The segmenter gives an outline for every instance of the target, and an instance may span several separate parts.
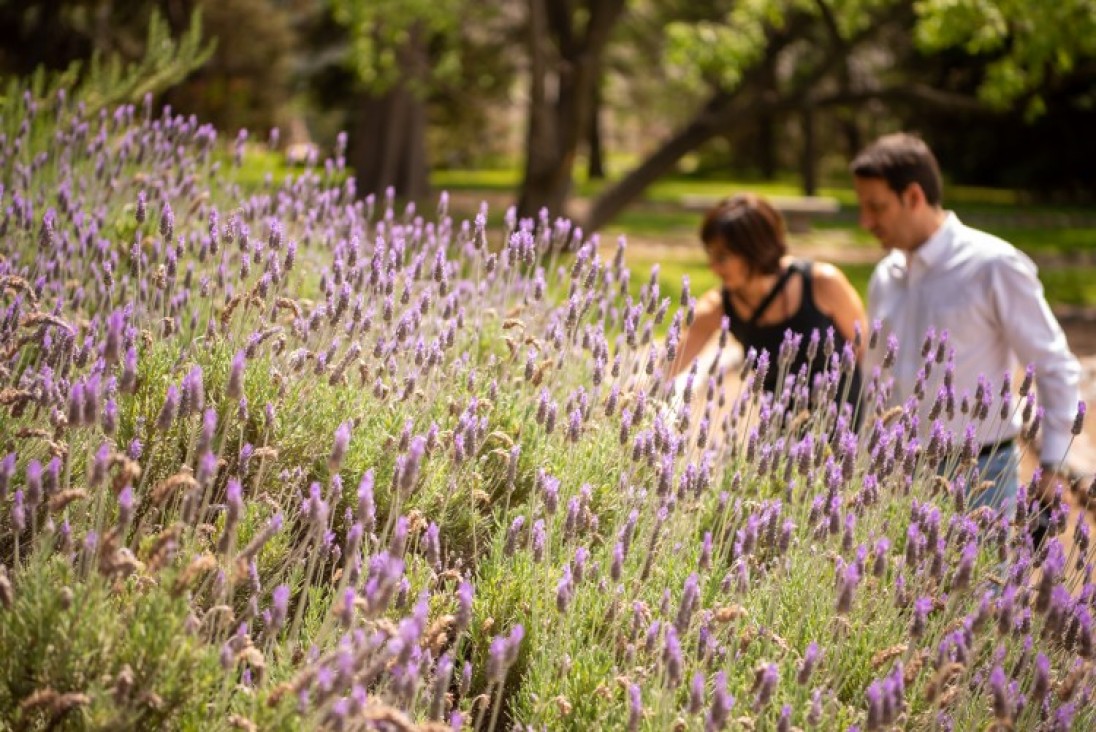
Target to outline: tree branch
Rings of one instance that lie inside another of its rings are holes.
[[[812,96],[811,104],[820,107],[859,105],[869,101],[880,101],[921,104],[945,111],[993,116],[1000,114],[975,97],[943,90],[920,83],[898,85],[891,87],[855,91],[842,89],[836,92]]]
[[[831,9],[825,0],[815,0],[815,3],[819,10],[825,26],[829,34],[835,45],[843,49],[847,48],[847,42],[841,35],[836,19]]]

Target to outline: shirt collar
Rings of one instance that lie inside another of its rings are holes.
[[[960,222],[955,213],[948,211],[943,222],[927,241],[914,251],[906,254],[906,264],[908,269],[915,261],[923,269],[930,270],[937,264],[946,258],[954,241]]]

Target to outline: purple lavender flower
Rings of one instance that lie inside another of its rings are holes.
[[[777,665],[773,663],[764,663],[757,669],[752,691],[755,693],[754,710],[760,709],[767,705],[770,701],[773,693],[779,681],[779,669]]]
[[[407,517],[401,515],[396,520],[389,548],[389,554],[394,557],[401,557],[404,553],[409,530],[409,521]]]
[[[420,435],[411,439],[410,444],[403,467],[400,473],[400,491],[406,493],[413,489],[417,483],[423,458],[426,450],[426,439]]]
[[[427,560],[431,566],[436,568],[440,566],[441,560],[440,530],[436,523],[430,522],[425,533],[425,549]]]
[[[800,663],[797,675],[797,683],[804,686],[809,683],[810,678],[821,654],[817,642],[812,641],[807,648]]]
[[[455,630],[458,634],[470,627],[472,616],[474,589],[470,583],[462,581],[459,586],[457,591],[458,607],[455,616]]]
[[[272,602],[270,614],[269,631],[275,634],[284,624],[288,614],[288,605],[290,597],[290,588],[285,584],[280,584],[272,591]]]
[[[487,675],[490,682],[495,683],[502,683],[508,668],[506,664],[506,658],[508,646],[508,642],[506,636],[498,635],[493,638],[489,647],[487,665]]]
[[[545,523],[543,519],[539,519],[533,524],[531,542],[534,562],[540,563],[544,560],[545,542],[546,536]]]
[[[138,224],[143,224],[146,219],[147,211],[147,198],[144,190],[140,190],[137,195],[137,199],[135,209],[135,219]]]
[[[445,707],[446,697],[454,668],[454,662],[447,651],[439,658],[436,666],[430,710],[430,720],[441,720]]]
[[[69,391],[68,400],[67,420],[70,427],[75,428],[83,426],[84,422],[83,404],[84,405],[83,383],[77,381],[72,384]]]
[[[875,545],[874,552],[874,558],[872,570],[872,574],[877,577],[881,577],[885,574],[887,566],[887,558],[890,547],[890,541],[885,537],[878,540]]]
[[[373,493],[374,483],[374,476],[372,467],[363,474],[358,488],[357,495],[358,500],[357,509],[357,518],[367,533],[372,533],[375,527],[375,506]]]
[[[682,651],[677,632],[673,626],[667,626],[664,641],[662,658],[666,681],[670,688],[677,688],[682,682],[683,663]]]
[[[14,492],[12,504],[10,511],[10,520],[16,536],[20,534],[25,530],[26,524],[26,510],[24,502],[24,493],[21,489]]]
[[[777,724],[777,732],[791,732],[792,728],[791,721],[792,709],[791,705],[785,704],[781,709]]]
[[[169,202],[165,201],[163,205],[160,222],[160,232],[162,239],[166,242],[171,242],[174,237],[174,215]]]
[[[11,478],[14,476],[16,467],[17,457],[16,453],[8,453],[0,462],[0,503],[2,503],[6,498],[10,483]]]
[[[636,683],[631,683],[628,688],[629,706],[628,724],[627,727],[629,732],[635,732],[639,729],[643,716],[642,697],[640,688]]]
[[[34,511],[41,501],[43,496],[42,482],[43,468],[40,462],[35,459],[31,459],[27,465],[25,475],[25,494],[21,491],[19,495],[24,496],[27,504],[30,510]]]
[[[589,552],[583,545],[576,548],[571,564],[573,578],[576,585],[582,583],[584,576],[586,563],[589,557]]]
[[[136,390],[137,380],[137,356],[136,351],[132,345],[126,351],[123,361],[123,368],[122,375],[119,382],[119,390],[124,393],[132,394]]]
[[[674,626],[678,633],[682,634],[686,633],[697,604],[699,601],[699,579],[694,572],[686,579]]]
[[[119,493],[117,499],[119,508],[118,521],[118,527],[120,535],[124,535],[132,519],[135,503],[134,492],[131,484],[127,483]]]
[[[337,473],[345,457],[348,448],[351,435],[350,422],[342,422],[335,431],[333,444],[331,452],[328,458],[328,468],[333,473]]]
[[[196,481],[201,485],[206,486],[215,476],[217,471],[218,461],[216,454],[210,451],[206,451],[199,457],[198,468],[195,474]]]
[[[687,709],[689,714],[695,715],[700,713],[703,709],[705,692],[705,677],[702,671],[697,671],[694,675],[690,687],[690,691]]]
[[[1030,697],[1036,703],[1040,703],[1050,690],[1050,665],[1048,657],[1041,652],[1036,655],[1035,666],[1035,674]]]
[[[243,395],[243,376],[246,357],[244,351],[240,350],[234,355],[230,368],[229,376],[226,388],[226,396],[231,400],[239,400]]]
[[[989,683],[992,696],[995,717],[1004,722],[1011,722],[1012,718],[1011,704],[1006,686],[1007,678],[1003,669],[1000,665],[995,665],[989,677]]]
[[[561,578],[557,584],[556,593],[556,603],[557,609],[561,614],[566,613],[573,595],[574,585],[570,565],[564,565],[563,572]]]
[[[977,557],[978,549],[976,542],[972,540],[966,544],[961,554],[960,561],[952,580],[952,585],[953,591],[958,591],[964,589],[969,583],[973,570],[974,562]]]
[[[504,556],[512,556],[516,550],[525,522],[525,516],[518,515],[512,522],[507,532],[504,547]]]
[[[919,640],[924,634],[926,627],[928,614],[932,611],[934,603],[931,597],[923,596],[916,599],[913,604],[913,614],[911,620],[910,632],[911,636],[914,640]]]
[[[841,582],[836,607],[836,611],[840,614],[845,615],[851,610],[854,594],[860,579],[860,575],[855,563],[847,565]]]
[[[545,473],[540,473],[540,482],[543,494],[544,505],[545,511],[549,516],[554,515],[558,507],[560,480]]]
[[[156,421],[156,430],[163,432],[169,430],[176,416],[178,407],[178,391],[174,385],[169,385],[167,391],[164,403]]]
[[[867,714],[865,724],[865,730],[868,732],[873,732],[880,729],[884,723],[884,697],[883,688],[879,681],[875,679],[867,688],[865,694],[867,701]]]
[[[698,564],[702,572],[710,569],[712,549],[712,532],[706,531],[703,538]]]
[[[390,556],[386,551],[370,559],[370,575],[365,584],[364,595],[369,607],[370,615],[374,617],[384,612],[391,600],[393,593],[403,577],[404,564],[401,558]]]
[[[1073,723],[1076,710],[1076,703],[1067,703],[1059,706],[1056,711],[1054,717],[1054,723],[1051,729],[1055,732],[1068,732],[1073,729]]]
[[[706,719],[706,732],[714,732],[725,729],[730,713],[735,703],[735,698],[727,692],[725,672],[721,670],[714,675],[712,701]]]

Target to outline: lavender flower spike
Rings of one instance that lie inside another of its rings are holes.
[[[328,468],[333,474],[338,472],[347,451],[351,435],[350,426],[349,422],[344,422],[336,429],[332,449],[328,459]]]
[[[731,711],[735,703],[735,698],[727,692],[725,671],[720,670],[713,678],[713,687],[712,702],[705,723],[705,732],[716,732],[725,728]]]
[[[226,394],[229,399],[233,400],[237,400],[243,396],[243,374],[245,362],[245,352],[242,350],[236,353],[232,361],[228,380],[226,388]]]
[[[628,724],[627,728],[630,732],[634,732],[639,729],[642,720],[643,714],[641,690],[637,684],[633,683],[628,686],[629,708]]]

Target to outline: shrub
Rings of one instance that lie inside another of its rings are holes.
[[[964,514],[965,485],[976,484],[962,434],[922,443],[911,412],[882,409],[887,373],[872,383],[859,433],[832,394],[850,358],[817,344],[832,366],[815,402],[794,382],[776,396],[761,393],[756,370],[782,365],[749,358],[740,381],[719,359],[694,366],[677,391],[663,377],[692,304],[686,285],[678,308],[660,294],[657,270],[632,301],[624,242],[607,250],[563,220],[507,218],[502,234],[486,230],[486,211],[471,221],[453,221],[444,195],[434,216],[371,197],[359,201],[340,156],[284,180],[244,189],[245,136],[225,144],[196,120],[127,105],[89,119],[71,101],[29,95],[4,107],[0,330],[0,643],[0,708],[21,726],[190,728],[207,719],[266,729],[459,727],[596,728],[882,728],[1089,727],[1093,638],[1087,527],[1053,506],[1050,540],[1036,553],[1025,529],[984,511]],[[666,341],[654,342],[654,327],[668,320]]]

